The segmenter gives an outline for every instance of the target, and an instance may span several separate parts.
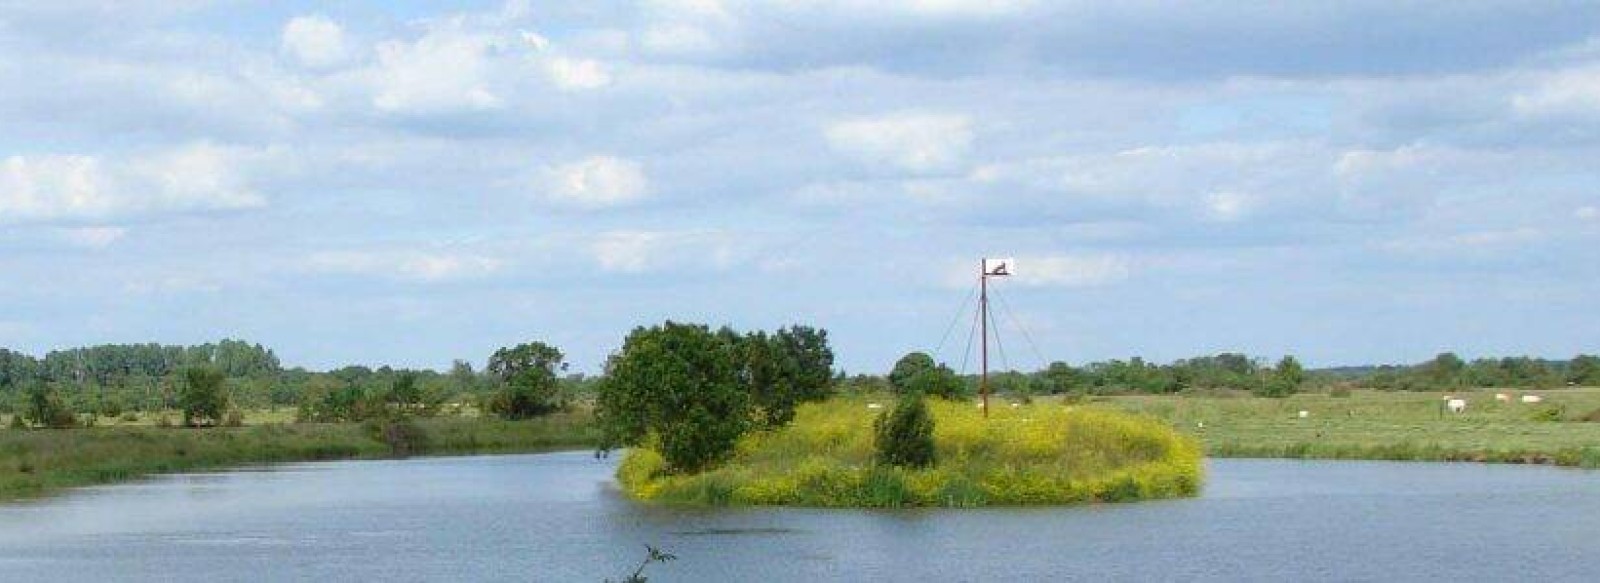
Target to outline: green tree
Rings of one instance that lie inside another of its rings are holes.
[[[1258,385],[1254,392],[1258,395],[1265,397],[1285,397],[1298,392],[1305,381],[1306,375],[1304,368],[1293,356],[1284,356],[1274,368],[1267,382]]]
[[[566,370],[568,366],[561,351],[542,342],[532,342],[498,350],[490,357],[486,371],[500,384],[500,389],[490,400],[489,407],[492,412],[508,419],[525,419],[557,411],[567,406],[565,395],[561,391],[557,372]]]
[[[410,372],[399,373],[392,382],[386,400],[400,410],[405,411],[413,408],[422,402],[423,392],[417,381],[417,374]]]
[[[793,419],[795,408],[801,403],[826,399],[831,389],[833,354],[827,342],[826,331],[803,326],[782,328],[770,336],[763,332],[752,333],[736,340],[744,366],[743,379],[751,394],[752,403],[764,425],[772,427],[785,425]],[[719,332],[719,337],[728,338],[727,333]]]
[[[228,405],[228,398],[225,388],[226,377],[223,371],[215,366],[192,366],[183,371],[184,382],[179,397],[179,405],[183,412],[183,423],[187,426],[214,425],[220,421]]]
[[[455,390],[460,393],[469,393],[474,391],[478,388],[479,379],[470,362],[463,360],[454,360],[449,375]]]
[[[914,394],[930,396],[951,400],[965,399],[970,396],[969,386],[947,366],[940,364],[921,371],[904,383],[906,387],[902,390],[902,394]],[[991,385],[991,393],[996,391]]]
[[[938,368],[935,361],[928,353],[918,352],[912,352],[903,356],[896,362],[889,375],[888,380],[892,388],[898,393],[904,393],[911,389],[911,380],[926,372]]]
[[[1064,362],[1057,361],[1051,363],[1046,369],[1035,376],[1036,391],[1051,394],[1057,394],[1080,391],[1088,385],[1088,380],[1083,372]]]
[[[1581,386],[1600,386],[1600,357],[1592,355],[1577,355],[1570,363],[1568,369],[1568,382]]]
[[[930,467],[935,461],[935,448],[933,439],[934,421],[922,396],[915,392],[909,392],[902,396],[892,410],[880,414],[874,421],[876,459],[881,464],[914,468]]]
[[[726,457],[750,423],[750,393],[740,381],[739,347],[723,335],[714,334],[705,326],[667,322],[659,326],[637,328],[628,335],[621,350],[610,358],[597,395],[596,416],[603,433],[603,448],[637,445],[652,440],[672,471],[697,472]]]
[[[33,425],[52,428],[65,428],[74,426],[77,422],[75,415],[65,405],[57,392],[44,383],[34,382],[29,385],[27,392],[28,397],[27,406],[23,413],[23,417]]]
[[[1438,355],[1432,360],[1422,366],[1422,374],[1433,388],[1454,388],[1460,386],[1464,380],[1464,374],[1467,368],[1467,363],[1454,353],[1446,352]]]

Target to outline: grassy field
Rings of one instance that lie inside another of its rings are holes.
[[[1092,404],[1152,415],[1203,441],[1208,455],[1222,457],[1265,457],[1543,463],[1600,468],[1600,423],[1582,421],[1583,416],[1600,409],[1600,388],[1577,388],[1545,391],[1462,391],[1448,394],[1469,401],[1464,413],[1443,412],[1444,393],[1355,391],[1345,398],[1319,394],[1304,394],[1282,399],[1253,398],[1244,393],[1219,393],[1202,396],[1133,396],[1096,399]],[[1527,393],[1543,397],[1543,404],[1523,404],[1518,397]],[[1496,401],[1497,392],[1512,397],[1510,404]]]
[[[691,505],[760,504],[842,507],[967,506],[1076,503],[1177,497],[1197,494],[1202,480],[1199,445],[1155,421],[1106,410],[1045,404],[997,410],[986,420],[970,403],[930,400],[938,461],[932,468],[913,470],[874,464],[873,419],[881,410],[868,409],[866,399],[839,398],[801,406],[791,426],[741,437],[732,460],[712,470],[692,475],[667,474],[661,456],[646,448],[630,449],[617,474],[624,489],[635,498]]]
[[[158,473],[217,469],[246,464],[334,459],[391,457],[397,453],[378,426],[354,423],[334,424],[296,424],[270,423],[233,428],[157,428],[142,422],[119,426],[113,425],[61,430],[30,430],[0,429],[0,500],[41,496],[71,487],[115,482]],[[587,410],[513,422],[487,418],[445,417],[415,420],[422,438],[408,441],[409,453],[425,455],[522,452],[593,446],[598,437]]]

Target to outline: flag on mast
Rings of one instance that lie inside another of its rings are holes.
[[[999,258],[993,259],[985,258],[983,262],[983,276],[1009,276],[1015,274],[1015,262],[1014,258]]]

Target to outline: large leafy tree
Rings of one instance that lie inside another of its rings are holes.
[[[931,356],[922,352],[911,352],[900,358],[895,364],[889,375],[888,381],[893,389],[898,393],[904,393],[911,389],[911,383],[913,379],[926,372],[937,368],[937,364]]]
[[[557,372],[568,369],[563,354],[559,349],[542,342],[532,342],[498,350],[489,359],[487,373],[500,384],[500,389],[490,400],[490,411],[509,419],[522,419],[543,415],[566,407],[566,400],[560,388]]]
[[[226,376],[222,370],[214,366],[192,366],[183,371],[184,382],[179,397],[179,405],[183,413],[183,423],[187,426],[213,425],[220,421],[228,405],[228,399],[225,388]]]
[[[651,440],[673,471],[694,473],[726,457],[750,423],[750,394],[741,381],[739,345],[726,334],[713,333],[705,326],[667,322],[659,326],[636,328],[625,340],[622,349],[607,361],[607,377],[600,383],[595,412],[602,429],[605,448],[638,445]]]
[[[768,426],[780,426],[792,421],[796,407],[801,403],[824,400],[829,394],[833,376],[833,353],[828,344],[826,331],[799,325],[781,329],[770,335],[763,332],[750,333],[739,340],[740,354],[744,362],[744,378],[761,422]],[[726,332],[718,334],[726,338]]]

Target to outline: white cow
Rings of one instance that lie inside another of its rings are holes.
[[[1495,396],[1495,400],[1498,402],[1507,403],[1511,402],[1511,396],[1505,393],[1497,393]]]
[[[1450,399],[1446,404],[1451,413],[1463,413],[1467,405],[1467,401],[1464,399]]]
[[[1301,419],[1305,419],[1309,417],[1309,412],[1305,410],[1300,410],[1298,413],[1298,417]]]
[[[1543,399],[1541,396],[1535,395],[1525,395],[1521,397],[1521,402],[1525,404],[1534,404],[1541,403]]]
[[[867,409],[871,410],[875,410],[882,409],[884,406],[876,402],[867,404]]]

